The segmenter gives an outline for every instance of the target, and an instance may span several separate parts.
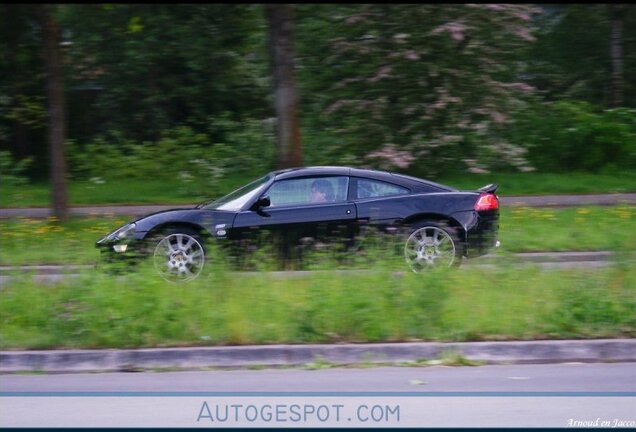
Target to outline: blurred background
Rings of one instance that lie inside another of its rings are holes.
[[[52,205],[58,218],[66,218],[65,205],[111,203],[189,203],[220,195],[276,167],[341,164],[395,170],[471,189],[499,180],[502,194],[636,191],[636,16],[634,5],[523,5],[246,5],[21,5],[0,6],[0,169],[3,207]]]
[[[51,207],[52,218],[17,217],[0,219],[0,348],[102,347],[307,342],[635,337],[636,333],[636,270],[632,264],[636,247],[636,205],[616,200],[609,206],[575,204],[568,207],[502,206],[500,229],[502,245],[490,267],[474,266],[450,274],[396,275],[390,266],[381,273],[334,273],[343,263],[326,251],[307,267],[327,271],[285,279],[269,273],[235,274],[213,265],[210,275],[182,289],[141,271],[121,279],[91,271],[99,256],[93,242],[130,219],[97,207],[93,216],[69,218],[69,207],[116,204],[191,204],[222,195],[274,169],[304,165],[346,165],[390,170],[431,179],[461,189],[474,190],[488,183],[499,183],[499,196],[636,192],[636,6],[624,4],[401,4],[393,5],[279,4],[267,5],[3,4],[0,13],[0,207]],[[520,269],[521,254],[598,253],[600,262],[546,268],[531,264]],[[365,259],[356,266],[379,271],[388,258],[378,246],[375,261]],[[254,258],[254,270],[271,270],[264,251]],[[59,278],[45,283],[36,275],[56,267]]]

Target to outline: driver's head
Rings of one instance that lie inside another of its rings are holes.
[[[322,179],[317,179],[312,183],[311,192],[311,203],[324,202],[329,202],[333,201],[335,197],[332,184],[328,180]]]

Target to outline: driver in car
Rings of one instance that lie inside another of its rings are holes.
[[[317,179],[312,183],[310,201],[312,203],[319,203],[330,202],[334,201],[335,196],[332,184],[328,180],[322,179]]]

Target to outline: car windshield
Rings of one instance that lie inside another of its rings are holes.
[[[271,176],[269,174],[238,189],[223,197],[208,203],[204,203],[198,207],[201,208],[211,210],[240,211],[244,205],[254,197],[259,194],[263,186],[270,180]]]

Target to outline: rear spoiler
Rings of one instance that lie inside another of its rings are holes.
[[[498,185],[496,184],[489,184],[487,185],[482,187],[478,189],[478,192],[486,193],[490,193],[494,194],[496,191],[498,187]]]

